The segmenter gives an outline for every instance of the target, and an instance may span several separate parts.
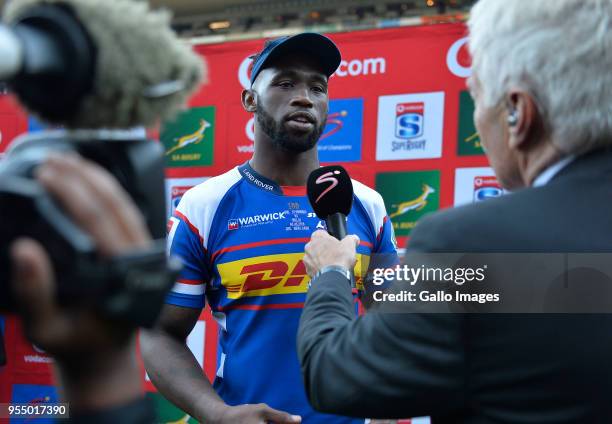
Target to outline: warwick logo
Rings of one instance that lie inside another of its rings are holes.
[[[289,212],[287,211],[283,211],[281,212],[277,212],[264,214],[260,214],[246,217],[242,217],[235,219],[230,219],[228,222],[228,230],[235,230],[240,228],[258,226],[256,225],[270,224],[276,221],[280,220],[284,220]]]
[[[166,151],[166,156],[167,156],[191,144],[197,144],[201,142],[205,137],[204,135],[207,128],[211,127],[210,123],[204,119],[200,119],[200,125],[198,129],[194,132],[190,134],[174,139],[176,143],[173,147]]]
[[[432,187],[424,183],[422,187],[423,193],[416,198],[412,200],[393,205],[393,207],[397,208],[396,212],[393,213],[388,217],[393,218],[402,215],[412,210],[420,211],[427,206],[427,199],[431,193],[435,193],[436,190]]]

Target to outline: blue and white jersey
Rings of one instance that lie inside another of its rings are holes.
[[[325,226],[316,216],[309,203],[305,187],[282,187],[258,174],[246,163],[220,176],[210,179],[186,192],[169,222],[169,251],[182,259],[185,267],[167,299],[168,304],[200,309],[204,307],[206,299],[219,326],[218,368],[214,386],[225,402],[231,405],[263,402],[274,408],[302,416],[304,423],[355,423],[364,421],[314,412],[307,401],[296,351],[296,335],[309,281],[302,259],[305,245],[314,231]],[[348,233],[358,235],[361,241],[357,249],[358,261],[355,271],[358,288],[361,283],[362,269],[366,270],[372,253],[389,253],[395,255],[396,248],[391,223],[387,216],[382,198],[377,192],[354,180],[354,205],[347,219]]]

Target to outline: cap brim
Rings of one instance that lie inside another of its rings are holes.
[[[312,58],[321,65],[321,70],[329,77],[336,71],[341,61],[341,54],[334,42],[324,35],[316,33],[302,33],[288,38],[275,46],[263,63],[259,69],[263,69],[267,67],[277,59],[288,54],[303,54],[308,57]]]

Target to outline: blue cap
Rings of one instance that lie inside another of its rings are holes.
[[[340,64],[341,60],[341,55],[339,50],[335,43],[327,37],[318,33],[302,33],[289,37],[282,37],[274,40],[268,44],[260,54],[253,65],[251,76],[251,85],[253,83],[261,71],[266,68],[275,60],[287,54],[302,54],[305,56],[311,57],[319,63],[322,67],[323,72],[329,77],[334,73]]]

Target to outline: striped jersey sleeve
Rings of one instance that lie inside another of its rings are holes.
[[[240,180],[240,174],[234,169],[225,174],[210,179],[186,192],[183,196],[168,224],[168,254],[176,256],[182,261],[183,267],[174,285],[166,299],[166,303],[178,306],[201,309],[205,304],[205,298],[206,288],[212,277],[212,260],[210,252],[209,237],[214,217],[223,198],[233,185]]]
[[[355,194],[362,204],[370,219],[376,236],[376,242],[374,246],[373,253],[382,254],[397,254],[397,244],[392,224],[386,210],[382,197],[378,192],[355,180],[352,180]]]

